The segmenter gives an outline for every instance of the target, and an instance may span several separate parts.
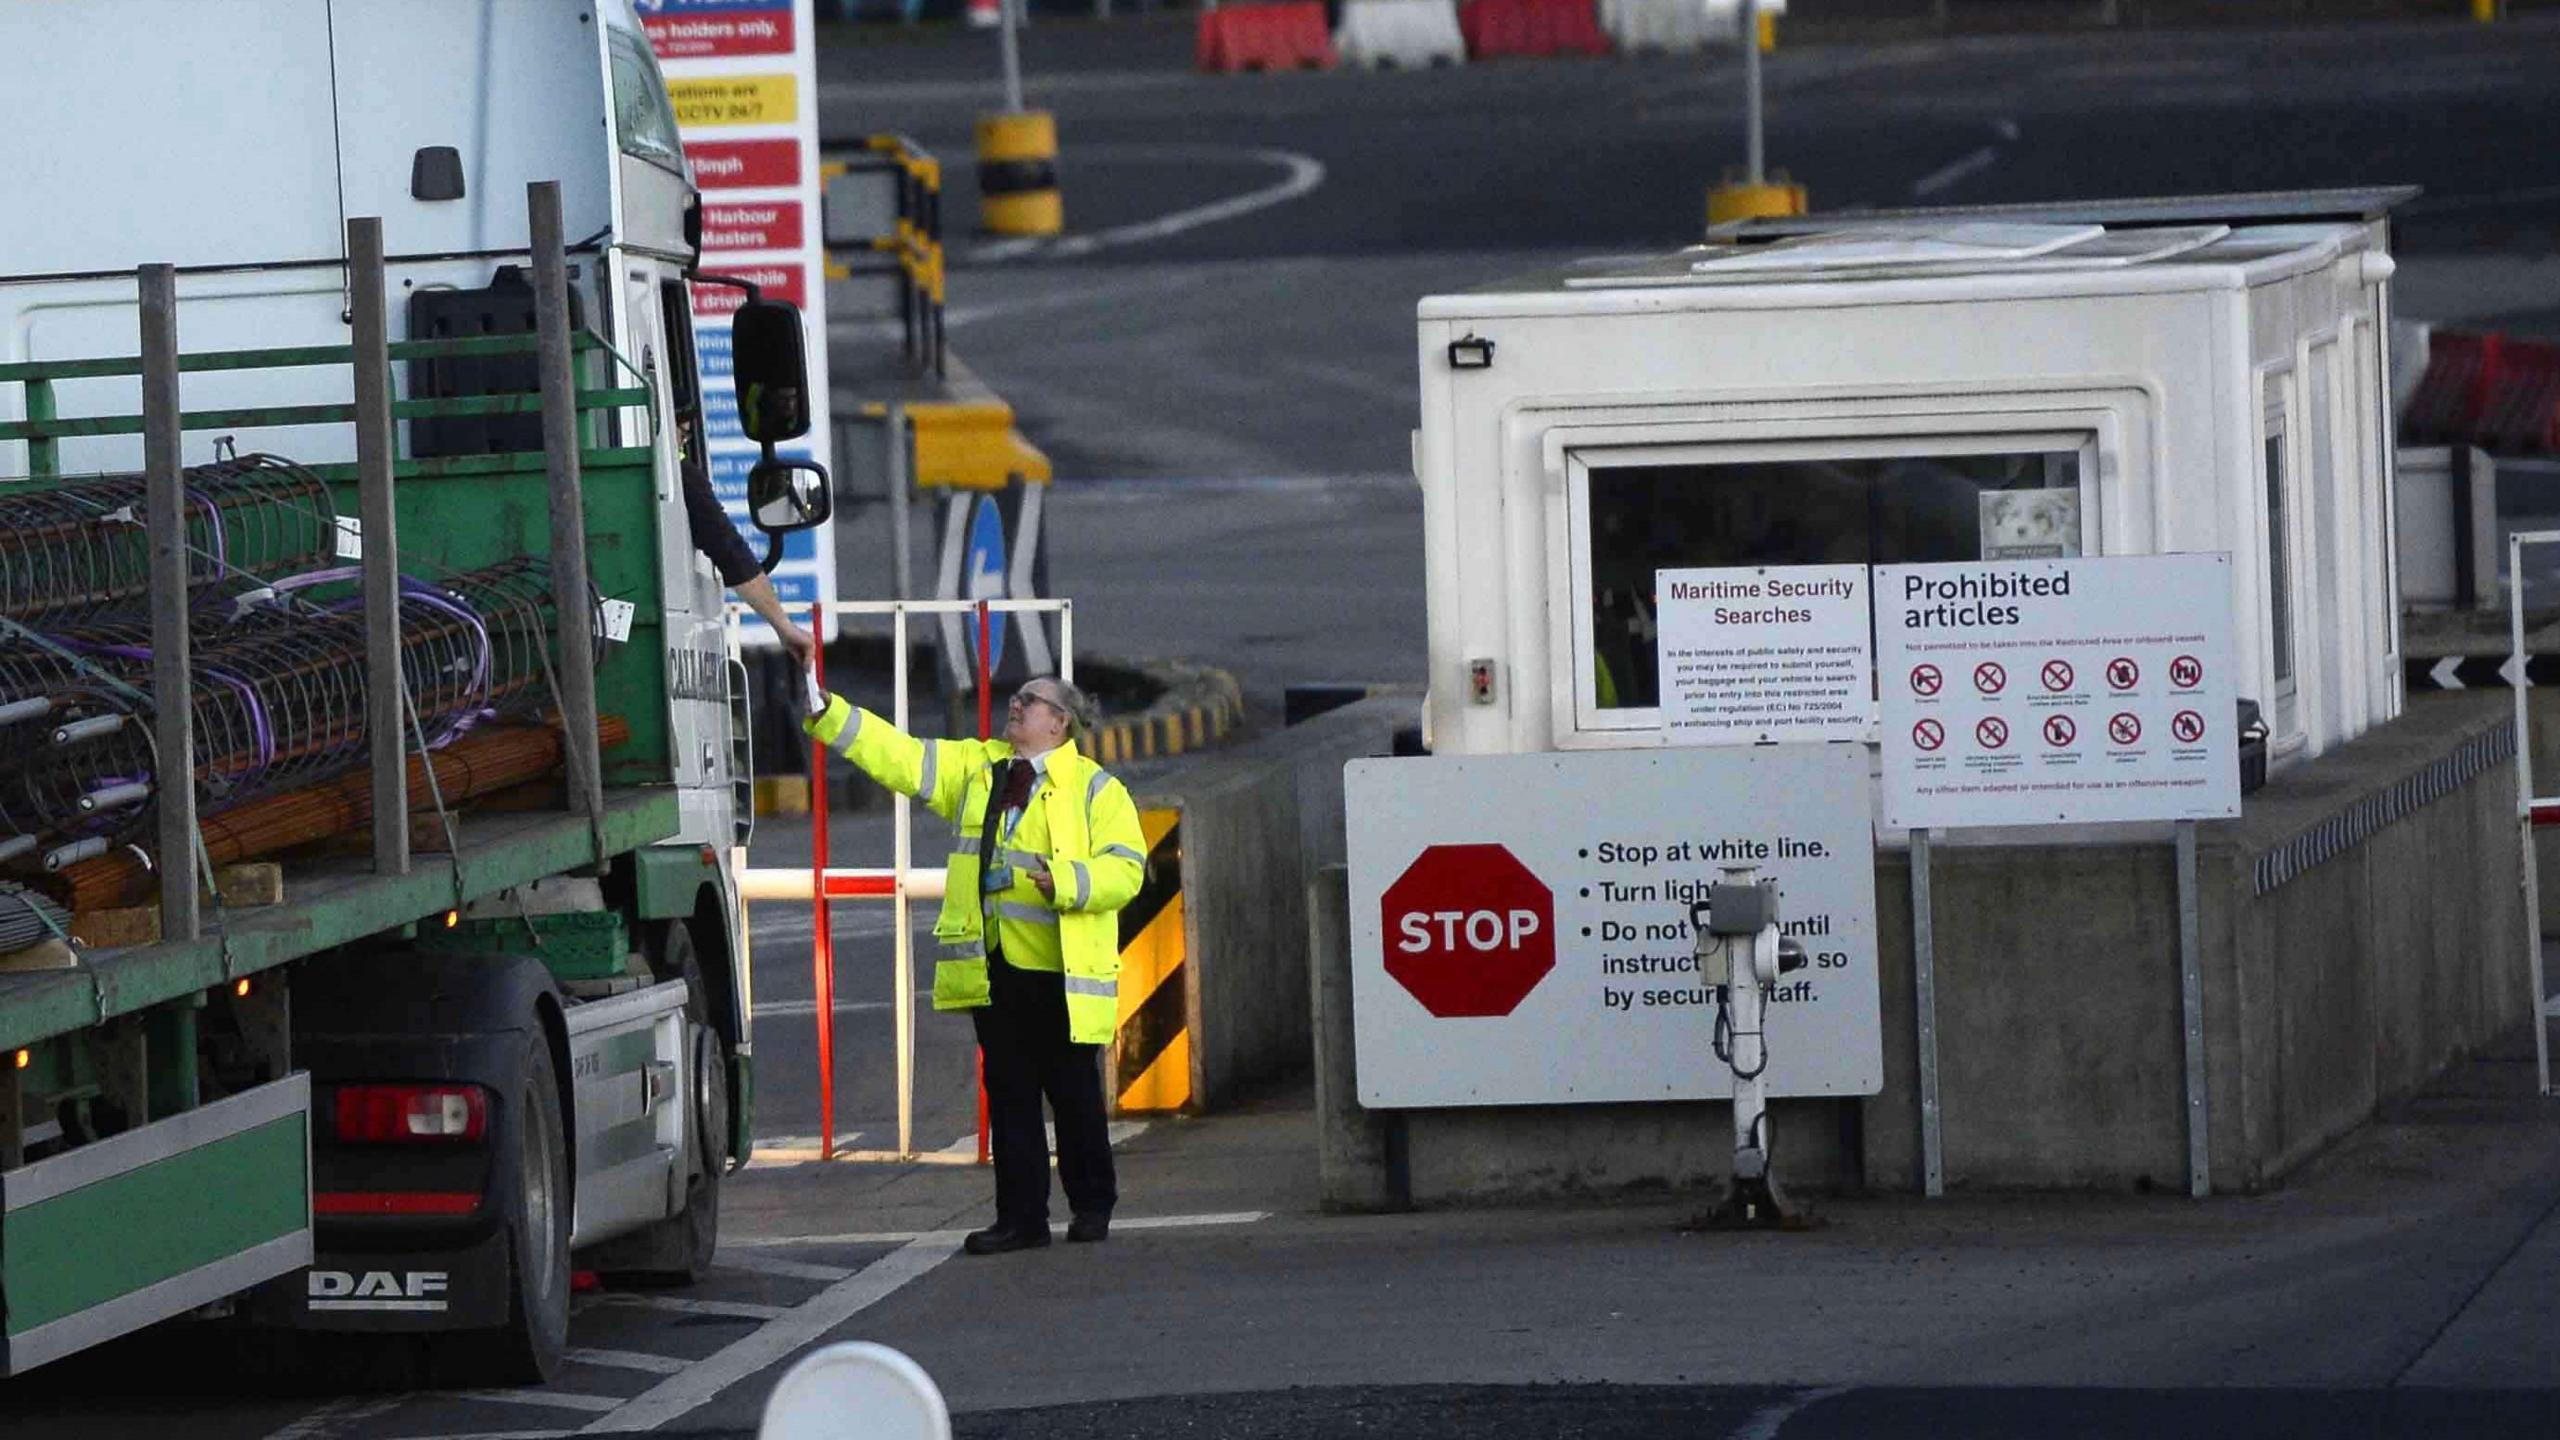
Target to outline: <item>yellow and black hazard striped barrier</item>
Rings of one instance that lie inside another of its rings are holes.
[[[1165,1113],[1190,1109],[1193,1099],[1190,974],[1187,964],[1187,935],[1182,880],[1180,811],[1148,808],[1139,814],[1148,849],[1147,878],[1139,894],[1120,914],[1119,1026],[1104,1063],[1114,1113]]]
[[[1245,712],[1241,689],[1231,674],[1217,668],[1174,663],[1150,663],[1147,671],[1160,687],[1161,697],[1144,712],[1106,718],[1086,741],[1088,753],[1105,765],[1181,754],[1213,744],[1244,725]]]
[[[994,234],[1013,236],[1053,236],[1062,232],[1063,212],[1056,167],[1058,145],[1054,117],[1046,111],[1021,111],[983,115],[976,126],[981,229]]]

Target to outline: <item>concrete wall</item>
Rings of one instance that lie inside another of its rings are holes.
[[[2505,695],[2419,699],[2404,719],[2280,777],[2249,800],[2243,819],[2200,827],[2199,864],[2210,1155],[2217,1190],[2263,1188],[2400,1096],[2523,1021],[2529,1012]],[[2133,843],[1936,847],[1932,873],[1943,1170],[1952,1188],[2185,1188],[2187,1128],[2173,846],[2157,837]],[[1345,1209],[1719,1183],[1729,1161],[1729,1108],[1717,1103],[1358,1113],[1348,1073],[1318,1077],[1325,1201]],[[1885,1089],[1867,1100],[1780,1102],[1776,1173],[1797,1188],[1918,1189],[1922,1173],[1908,852],[1894,849],[1877,859]],[[1349,962],[1341,878],[1318,880],[1314,1002],[1328,1071],[1350,1059]]]
[[[1382,696],[1178,765],[1134,786],[1140,806],[1180,808],[1195,1105],[1218,1108],[1254,1086],[1306,1071],[1312,1048],[1308,973],[1306,887],[1313,865],[1343,857],[1342,766],[1350,759],[1390,753],[1396,729],[1416,723],[1414,697]]]

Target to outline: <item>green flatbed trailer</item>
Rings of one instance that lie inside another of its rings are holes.
[[[553,390],[546,452],[394,460],[368,495],[364,465],[317,466],[344,517],[389,503],[402,573],[439,577],[526,555],[562,560],[553,523],[565,482],[585,546],[572,591],[629,603],[628,632],[604,647],[588,696],[551,661],[564,739],[610,715],[629,738],[594,758],[599,787],[584,805],[569,743],[568,807],[441,814],[451,853],[288,862],[280,903],[205,914],[197,934],[164,886],[162,942],[81,953],[74,968],[0,971],[0,1375],[14,1374],[135,1328],[188,1313],[473,1341],[450,1374],[469,1381],[544,1379],[565,1334],[568,1242],[666,1279],[697,1273],[716,1238],[716,1179],[748,1153],[753,1095],[745,976],[730,971],[735,887],[711,845],[670,843],[682,825],[675,747],[713,738],[679,733],[673,669],[685,647],[661,625],[676,525],[673,400],[593,332],[381,343],[316,347],[183,354],[159,377],[140,359],[0,363],[0,387],[22,386],[24,419],[0,424],[0,441],[26,441],[31,487],[58,485],[59,445],[77,436],[280,426],[347,426],[469,415],[545,413],[542,393],[395,401],[366,416],[366,365],[389,396],[392,363],[556,348],[582,378]],[[460,1054],[516,1052],[499,1070],[421,1077],[385,1060],[385,1080],[483,1090],[485,1155],[349,1146],[332,1125],[332,1076],[402,1043],[367,1044],[367,1027],[400,1027],[408,1016]],[[360,403],[233,407],[172,414],[176,373],[304,371],[352,366]],[[77,380],[141,375],[145,414],[63,417],[57,390]],[[730,664],[725,789],[744,805],[744,685]],[[421,1186],[444,1210],[402,1211],[415,1192]],[[167,570],[155,575],[155,607],[171,603]],[[153,482],[176,485],[174,457]]]

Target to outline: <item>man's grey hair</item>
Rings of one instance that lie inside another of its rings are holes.
[[[1054,705],[1066,714],[1069,720],[1071,738],[1080,738],[1091,734],[1098,725],[1099,714],[1097,704],[1089,694],[1079,687],[1055,676],[1037,676],[1020,686],[1021,691]]]

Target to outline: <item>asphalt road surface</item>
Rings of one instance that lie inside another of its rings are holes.
[[[949,1261],[953,1230],[980,1221],[985,1179],[959,1167],[762,1166],[733,1181],[726,1269],[696,1293],[582,1298],[571,1374],[546,1392],[413,1396],[392,1375],[345,1399],[258,1379],[218,1337],[164,1330],[0,1389],[0,1436],[335,1440],[619,1431],[745,1434],[780,1365],[821,1337],[879,1337],[919,1355],[950,1389],[967,1437],[1770,1436],[2555,1435],[2560,1371],[2547,1298],[2560,1284],[2548,1123],[2497,1131],[2537,1157],[2463,1187],[2427,1178],[2487,1124],[2456,1103],[2435,1118],[2438,1151],[2357,1147],[2346,1186],[2190,1210],[2168,1201],[1868,1206],[1800,1251],[1704,1247],[1649,1209],[1333,1221],[1317,1217],[1303,1113],[1154,1128],[1122,1149],[1162,1229],[995,1263]],[[1095,651],[1187,656],[1236,669],[1265,716],[1289,680],[1422,678],[1419,510],[1408,475],[1415,300],[1572,254],[1665,249],[1697,238],[1703,192],[1742,152],[1731,60],[1564,61],[1406,74],[1190,75],[1185,24],[1056,24],[1026,38],[1032,100],[1058,113],[1070,235],[1044,246],[968,241],[970,123],[993,104],[993,42],[945,31],[831,47],[819,90],[829,136],[902,129],[944,157],[953,180],[952,339],[1058,461],[1053,573]],[[2429,189],[2400,223],[2405,285],[2440,317],[2548,323],[2560,205],[2560,26],[2523,23],[2044,37],[1784,50],[1770,62],[1770,151],[1826,208],[2404,182]],[[763,1129],[786,1151],[816,1130],[808,916],[767,906],[756,918]],[[841,906],[838,1130],[866,1147],[894,1137],[886,911]],[[962,1143],[974,1122],[963,1025],[924,1014],[915,1128],[922,1149]],[[839,857],[886,859],[886,827],[875,811],[835,830]],[[759,855],[787,864],[806,830],[770,825]]]

